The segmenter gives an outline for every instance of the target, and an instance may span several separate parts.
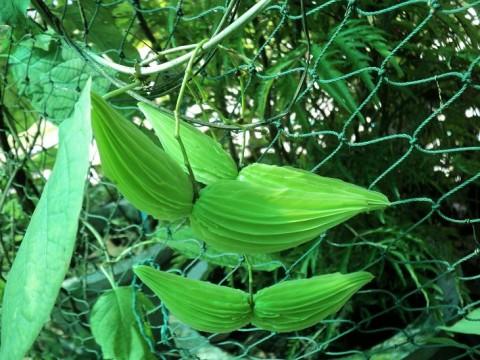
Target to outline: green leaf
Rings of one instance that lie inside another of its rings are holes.
[[[2,0],[0,3],[0,22],[14,25],[15,24],[22,21],[25,17],[30,1],[28,0]]]
[[[132,359],[154,359],[147,342],[137,322],[136,317],[143,318],[144,313],[153,309],[153,305],[147,297],[141,293],[136,293],[134,288],[130,287],[119,287],[106,292],[99,297],[92,310],[90,318],[91,329],[95,340],[101,347],[105,359],[127,360]],[[148,327],[143,329],[145,335],[151,337],[151,331]],[[136,296],[135,312],[133,300]],[[148,325],[142,321],[146,327]]]
[[[41,329],[46,322],[53,307],[63,280],[68,269],[75,242],[79,216],[82,204],[85,181],[89,165],[89,149],[91,140],[90,115],[90,93],[91,81],[88,81],[75,108],[73,115],[60,126],[58,155],[54,168],[41,196],[8,276],[4,294],[2,313],[2,324],[0,358],[13,360],[22,359],[35,340]]]
[[[480,335],[480,307],[471,312],[466,316],[451,326],[442,326],[438,328],[446,331],[465,334]]]
[[[362,287],[373,279],[373,274],[361,271],[347,274],[334,273],[317,276],[307,279],[284,281],[258,291],[254,296],[254,313],[252,324],[266,330],[278,332],[288,332],[302,330],[316,324],[327,317],[335,313],[348,302],[351,297]]]
[[[273,77],[267,80],[263,80],[259,83],[258,87],[255,93],[256,102],[255,116],[261,119],[263,119],[265,115],[265,111],[269,97],[269,94],[276,79]],[[273,66],[268,69],[265,73],[266,76],[271,76],[279,73],[290,66],[296,61],[301,59],[303,48],[300,49],[300,51],[294,51],[282,58]]]
[[[190,218],[190,224],[195,235],[210,245],[222,250],[248,254],[272,253],[292,248],[312,240],[327,230],[363,212],[382,209],[389,206],[389,200],[384,195],[338,179],[322,177],[304,170],[256,163],[243,168],[236,180],[221,180],[201,190],[199,198],[195,203]]]
[[[79,11],[80,7],[76,2],[61,0],[55,2],[50,7],[57,16],[64,18],[66,13],[67,20],[62,23],[69,34],[82,34],[85,30],[84,19],[88,19],[89,23],[88,28],[88,33],[85,40],[82,35],[75,38],[80,42],[88,41],[89,48],[99,53],[107,52],[109,57],[116,62],[123,61],[123,56],[131,61],[139,58],[139,54],[132,42],[144,45],[136,36],[131,39],[126,38],[125,29],[132,25],[131,20],[135,15],[134,7],[129,3],[118,2],[106,4],[95,0],[81,0],[81,7],[82,11]],[[132,35],[137,31],[132,29]]]
[[[161,220],[175,221],[190,214],[192,209],[193,193],[193,187],[189,178],[182,169],[164,150],[157,146],[135,125],[123,117],[116,111],[101,97],[92,92],[92,118],[93,130],[98,147],[103,171],[106,176],[114,181],[121,193],[138,209],[144,211]]]
[[[359,107],[356,100],[352,94],[345,80],[337,80],[329,83],[318,83],[321,88],[336,101],[337,105],[352,113]],[[319,61],[318,72],[322,79],[328,80],[338,78],[344,75],[344,74],[336,69],[335,64],[324,58]],[[315,54],[320,50],[318,46],[313,46],[311,51]],[[365,121],[362,114],[358,113],[357,115],[362,122]]]
[[[180,135],[196,180],[205,184],[210,184],[223,179],[234,179],[237,175],[237,169],[235,163],[217,141],[203,133],[192,125],[182,121],[180,125]],[[139,107],[153,127],[165,150],[173,159],[187,171],[184,161],[184,157],[178,141],[174,136],[176,123],[174,117],[170,114],[159,110],[145,103],[139,103]]]
[[[169,238],[165,228],[158,231],[154,236],[156,240],[177,251],[184,256],[190,259],[198,259],[206,261],[211,264],[230,267],[237,267],[242,260],[242,256],[235,253],[225,253],[210,246],[204,247],[202,241],[195,237],[190,227],[184,227],[177,231]],[[282,266],[282,262],[270,254],[255,254],[248,257],[253,269],[259,271],[272,271]]]
[[[20,94],[14,86],[10,87],[6,86],[5,89],[3,104],[10,114],[13,119],[15,123],[15,127],[18,132],[22,132],[28,130],[32,124],[36,122],[38,117],[36,111],[32,107],[28,99]]]
[[[0,25],[0,54],[5,52],[8,51],[9,46],[11,41],[11,33],[12,29],[10,26],[6,25]]]
[[[16,46],[9,60],[11,75],[19,93],[29,99],[32,107],[57,125],[71,114],[74,106],[79,97],[79,91],[84,85],[90,76],[93,80],[92,89],[101,94],[105,93],[110,85],[108,80],[100,76],[95,72],[80,58],[70,50],[62,51],[62,43],[55,37],[47,32],[35,36],[35,38],[22,41]]]
[[[5,283],[1,278],[0,281],[0,301],[2,301],[4,292],[5,284]]]
[[[252,316],[252,308],[249,302],[249,294],[243,291],[202,281],[190,279],[170,273],[160,271],[148,266],[141,265],[134,268],[134,272],[141,280],[148,287],[159,297],[170,312],[181,321],[196,330],[217,333],[226,333],[242,327],[249,323]]]

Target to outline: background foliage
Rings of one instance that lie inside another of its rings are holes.
[[[256,290],[289,277],[295,278],[336,271],[369,270],[376,278],[334,317],[302,332],[279,335],[251,328],[224,335],[199,334],[175,322],[154,298],[141,300],[148,304],[147,329],[133,327],[132,333],[143,336],[136,351],[162,358],[370,358],[476,358],[480,353],[477,336],[445,332],[441,326],[450,325],[480,304],[480,246],[476,232],[480,218],[480,38],[479,1],[327,1],[274,1],[244,27],[199,59],[181,112],[221,142],[239,165],[261,162],[298,167],[379,190],[395,204],[384,212],[360,215],[300,248],[254,260]],[[101,94],[113,89],[119,80],[128,84],[135,79],[94,63],[89,54],[105,54],[118,63],[134,66],[148,55],[210,38],[224,18],[226,25],[252,5],[252,1],[88,0],[35,2],[4,2],[0,30],[0,162],[0,223],[1,289],[56,156],[56,126],[69,116],[88,77],[93,76],[93,89]],[[92,161],[75,253],[51,318],[30,352],[34,358],[101,358],[101,348],[93,339],[89,320],[94,302],[103,294],[113,297],[104,272],[112,274],[118,284],[140,286],[132,277],[131,265],[149,261],[164,269],[177,269],[187,275],[246,289],[246,272],[242,257],[209,249],[191,235],[187,224],[162,224],[131,207],[102,175],[97,158]],[[173,110],[184,68],[180,66],[142,79],[143,87],[136,94],[154,100],[161,107]],[[126,94],[112,99],[112,104],[128,118],[142,124],[143,117],[135,108],[136,100]],[[122,295],[122,303],[138,311],[134,301]],[[160,55],[160,63],[178,55]],[[147,123],[144,131],[152,133]]]

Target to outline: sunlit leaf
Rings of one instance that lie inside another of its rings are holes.
[[[91,140],[90,115],[90,94],[91,82],[88,81],[75,108],[73,115],[60,126],[59,147],[56,163],[36,208],[8,276],[3,301],[0,358],[13,360],[22,359],[33,343],[38,334],[48,319],[69,266],[75,242],[79,216],[82,204],[85,181],[89,165],[89,148]]]
[[[91,329],[96,342],[101,346],[104,359],[128,360],[131,359],[137,359],[141,360],[150,359],[154,359],[145,337],[151,335],[151,330],[145,327],[142,332],[137,321],[138,317],[142,325],[146,326],[143,319],[145,311],[153,310],[153,305],[146,296],[141,293],[136,293],[135,289],[131,287],[119,287],[106,292],[99,297],[92,309],[90,319]]]

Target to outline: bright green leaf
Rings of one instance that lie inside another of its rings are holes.
[[[180,125],[180,135],[196,180],[205,184],[210,184],[223,179],[234,179],[237,175],[237,169],[235,163],[227,152],[223,149],[219,143],[193,126],[187,123],[182,121]],[[184,161],[184,157],[178,141],[174,136],[176,123],[173,115],[161,111],[145,103],[139,103],[139,107],[153,127],[162,144],[165,151],[170,156],[187,171]]]
[[[136,208],[162,220],[175,221],[189,215],[192,211],[193,187],[189,178],[182,169],[164,150],[157,146],[135,125],[126,119],[109,105],[102,97],[92,93],[92,121],[93,131],[99,151],[103,173],[114,182],[119,190]]]
[[[91,329],[96,342],[101,346],[104,359],[126,360],[133,359],[154,359],[147,342],[144,336],[151,336],[151,332],[149,328],[144,329],[143,335],[136,319],[137,315],[143,321],[143,314],[147,311],[153,309],[153,305],[146,296],[141,293],[136,293],[132,287],[121,287],[108,291],[99,297],[92,310],[90,318]],[[134,296],[136,296],[135,311],[133,302]]]
[[[443,326],[438,328],[446,331],[451,332],[476,335],[480,335],[480,307],[471,312],[463,318],[451,326]]]
[[[48,320],[69,265],[75,242],[79,216],[82,204],[85,181],[89,165],[89,148],[92,136],[90,125],[90,92],[91,82],[88,81],[75,108],[73,115],[60,126],[59,147],[56,163],[36,208],[7,278],[3,301],[0,358],[12,360],[22,359],[33,343],[43,326]]]

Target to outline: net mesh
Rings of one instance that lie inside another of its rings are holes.
[[[480,219],[480,108],[480,44],[479,19],[480,1],[329,1],[272,1],[244,25],[199,57],[181,109],[186,118],[220,141],[240,165],[260,162],[300,167],[325,176],[336,177],[385,193],[394,204],[382,213],[362,214],[304,245],[275,256],[254,258],[254,285],[257,289],[291,278],[307,277],[328,272],[367,270],[375,275],[375,281],[359,292],[340,312],[308,330],[278,335],[249,326],[227,335],[199,333],[176,321],[154,297],[155,308],[147,317],[153,334],[142,333],[157,358],[282,358],[297,359],[340,358],[351,359],[429,357],[441,352],[451,359],[480,357],[480,345],[469,335],[446,336],[438,327],[461,318],[480,304],[480,246],[475,231]],[[138,79],[143,85],[132,97],[125,94],[110,99],[114,106],[139,124],[143,119],[136,107],[137,99],[152,99],[161,107],[173,110],[186,65],[182,64],[145,77],[137,72],[147,58],[154,67],[169,61],[193,49],[194,45],[219,33],[254,5],[252,1],[88,0],[34,2],[22,27],[0,26],[1,74],[0,100],[1,182],[1,268],[4,281],[56,155],[56,125],[68,115],[87,77],[93,76],[95,91],[103,93]],[[102,358],[101,351],[92,336],[88,319],[94,302],[111,287],[103,272],[111,272],[118,284],[142,286],[132,275],[131,266],[143,263],[245,290],[248,276],[242,255],[215,252],[193,237],[185,224],[165,225],[134,209],[101,174],[97,155],[92,162],[75,253],[52,316],[31,351],[33,358]],[[96,56],[106,55],[112,62],[137,71],[126,75],[98,62]]]

